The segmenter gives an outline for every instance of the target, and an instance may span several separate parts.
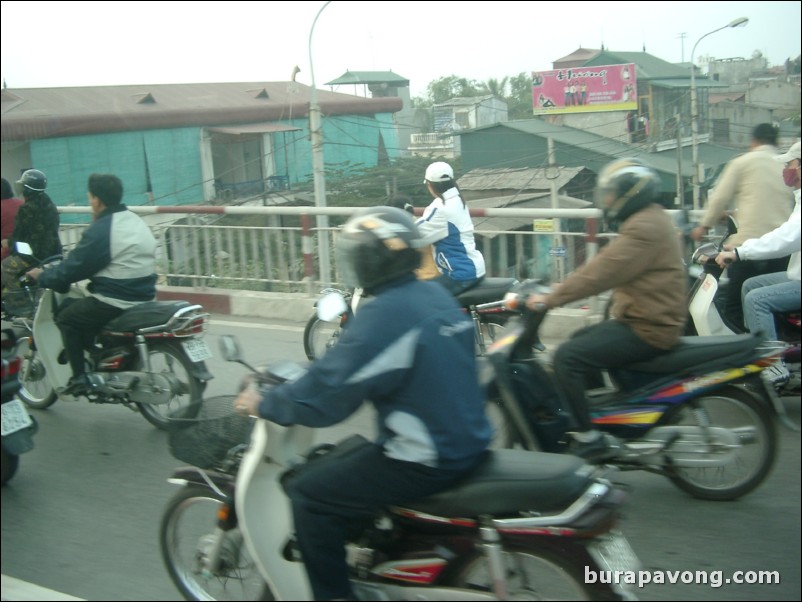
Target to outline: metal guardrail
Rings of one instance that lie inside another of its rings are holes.
[[[157,261],[161,284],[208,288],[220,288],[280,292],[313,292],[330,285],[341,285],[336,263],[332,265],[330,274],[321,274],[317,259],[318,234],[321,230],[313,225],[313,217],[321,215],[338,216],[344,219],[360,208],[326,207],[168,206],[128,207],[147,221],[158,239]],[[499,208],[470,210],[473,217],[482,217],[486,229],[476,229],[475,234],[486,261],[488,276],[537,277],[551,282],[556,274],[567,274],[596,253],[600,245],[610,234],[597,234],[597,223],[601,215],[597,209],[538,209]],[[88,224],[62,224],[61,238],[67,252],[77,243]],[[493,221],[525,218],[533,220],[532,230],[492,230]],[[266,225],[227,225],[220,222],[223,215],[258,216]],[[88,207],[58,207],[63,214],[91,214]],[[548,220],[558,217],[563,231],[548,231]],[[330,227],[328,239],[333,249],[339,228]]]

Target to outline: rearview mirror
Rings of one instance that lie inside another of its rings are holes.
[[[240,347],[237,339],[231,335],[222,335],[219,342],[219,346],[222,357],[227,361],[242,363],[242,356]]]
[[[19,241],[15,243],[15,247],[17,252],[22,255],[34,256],[33,250],[29,244],[25,242]]]
[[[343,296],[339,293],[334,292],[326,295],[317,301],[317,315],[320,320],[328,322],[338,321],[343,314],[348,310],[348,306]]]

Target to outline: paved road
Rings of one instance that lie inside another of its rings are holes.
[[[41,425],[34,451],[22,457],[19,474],[2,491],[2,573],[15,579],[86,600],[180,600],[161,562],[157,537],[162,508],[177,489],[165,481],[178,462],[169,455],[165,435],[137,415],[121,407],[94,406],[84,402],[58,402],[49,410],[35,413]],[[778,463],[762,487],[737,502],[717,503],[693,500],[661,476],[633,472],[620,475],[620,480],[632,485],[632,499],[626,510],[622,528],[647,570],[722,571],[725,578],[736,571],[779,570],[780,585],[652,585],[637,592],[642,600],[799,600],[802,596],[800,585],[800,434],[782,429]],[[254,363],[279,359],[304,360],[301,342],[302,324],[242,320],[215,315],[208,339],[214,350],[219,334],[236,333],[245,347],[246,357]],[[208,394],[230,393],[245,370],[215,358],[209,364],[216,377],[209,385]],[[320,441],[335,441],[348,431],[371,431],[371,413],[366,410],[353,417],[347,424],[319,432]],[[797,423],[800,419],[799,399],[785,399]],[[20,593],[10,594],[4,581],[3,598],[21,600]],[[27,599],[44,599],[40,592]]]

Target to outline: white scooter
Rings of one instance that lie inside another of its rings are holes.
[[[442,600],[635,599],[624,583],[590,583],[582,575],[602,570],[637,570],[639,564],[626,539],[614,527],[626,494],[608,480],[612,467],[594,468],[572,456],[509,449],[493,451],[472,477],[449,491],[399,507],[387,508],[350,540],[346,548],[352,586],[359,600]],[[264,420],[232,415],[234,395],[203,400],[210,417],[188,422],[171,434],[171,448],[175,456],[196,465],[177,469],[170,481],[183,486],[164,510],[159,539],[167,571],[187,600],[312,600],[311,591],[293,535],[291,508],[280,481],[287,470],[301,465],[310,454],[316,461],[335,461],[341,445],[326,454],[309,453],[314,431],[301,426],[283,427]],[[260,373],[265,383],[297,378],[304,368],[287,363]],[[226,339],[226,358],[244,364],[234,340]],[[209,457],[210,446],[219,450],[218,458]]]
[[[723,250],[724,241],[737,231],[737,224],[730,215],[727,219],[727,232],[719,241],[701,244],[692,255],[692,268],[698,269],[698,274],[689,291],[689,322],[687,328],[687,335],[713,336],[739,335],[722,317],[715,299],[720,287],[726,283],[726,270],[722,271],[715,261],[716,256]],[[778,395],[798,395],[800,388],[800,358],[799,316],[777,315],[779,341],[765,342],[770,346],[785,344],[785,350],[783,356],[792,378],[777,391],[772,385],[766,387],[782,423],[793,430],[799,431],[800,427],[792,422],[784,410]]]

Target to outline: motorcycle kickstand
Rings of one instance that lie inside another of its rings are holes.
[[[492,519],[488,517],[481,518],[480,535],[482,543],[483,553],[486,559],[493,585],[493,591],[498,600],[509,600],[508,596],[506,580],[506,572],[502,556],[503,550],[499,533],[492,525]]]

